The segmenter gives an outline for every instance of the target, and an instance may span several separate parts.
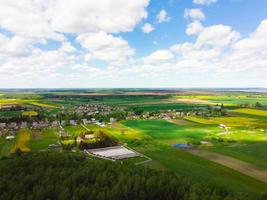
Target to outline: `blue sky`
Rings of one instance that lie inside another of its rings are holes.
[[[132,0],[125,3],[125,0],[99,0],[98,2],[89,0],[40,0],[36,1],[24,0],[0,0],[0,87],[4,88],[59,87],[175,87],[267,87],[266,77],[267,73],[267,1],[258,0]]]

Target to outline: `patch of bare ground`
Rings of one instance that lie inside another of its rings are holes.
[[[200,149],[188,149],[190,150],[186,150],[190,153],[209,160],[227,167],[235,170],[246,175],[256,179],[263,182],[267,183],[267,170],[263,169],[260,168],[254,165],[237,159],[227,156],[209,151]]]

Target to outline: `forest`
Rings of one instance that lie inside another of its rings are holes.
[[[226,191],[211,185],[202,185],[193,182],[188,178],[178,176],[171,172],[151,169],[141,166],[135,166],[132,164],[122,164],[119,162],[112,162],[89,159],[82,154],[46,152],[41,152],[37,153],[32,153],[24,154],[18,153],[8,158],[3,158],[0,162],[0,200],[9,200],[13,199],[20,200],[43,200],[54,199],[65,200],[69,199],[78,200],[103,200],[107,199],[112,200],[122,200],[126,199],[133,200],[159,199],[166,200],[232,200],[239,199]]]

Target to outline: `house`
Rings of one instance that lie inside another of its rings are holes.
[[[25,129],[23,128],[27,128],[28,125],[27,122],[21,122],[20,127],[20,128]]]
[[[83,137],[86,139],[93,139],[94,137],[94,135],[92,134],[87,134]]]
[[[77,125],[77,121],[75,120],[71,120],[69,121],[70,125]]]
[[[64,120],[62,120],[60,124],[61,126],[65,126],[66,124]]]
[[[32,124],[32,128],[35,129],[39,127],[38,122],[33,122]]]
[[[57,127],[59,124],[59,122],[57,121],[53,121],[51,124],[52,127]]]
[[[49,123],[47,122],[40,122],[40,126],[44,128],[47,127],[49,127]]]
[[[110,119],[110,123],[112,123],[116,122],[116,119],[112,117]]]
[[[60,137],[68,137],[68,132],[67,134],[64,130],[60,130],[59,133]]]
[[[9,129],[17,129],[18,127],[17,128],[17,123],[15,122],[11,122],[8,126]]]
[[[86,119],[82,119],[83,124],[85,124],[85,125],[89,123],[90,122]]]
[[[0,129],[4,129],[6,127],[6,123],[0,123]]]

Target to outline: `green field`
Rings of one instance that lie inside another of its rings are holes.
[[[196,126],[178,126],[165,121],[127,121],[122,124],[128,127],[135,129],[145,134],[146,140],[149,143],[144,145],[137,145],[135,148],[149,156],[153,159],[153,162],[149,164],[149,166],[159,168],[168,169],[200,181],[208,182],[211,184],[215,184],[227,188],[236,192],[247,193],[251,198],[255,195],[266,190],[267,189],[267,185],[246,176],[228,168],[200,158],[190,154],[181,150],[174,149],[169,145],[181,142],[199,140],[212,135],[221,130],[214,126],[206,126],[202,127]]]

